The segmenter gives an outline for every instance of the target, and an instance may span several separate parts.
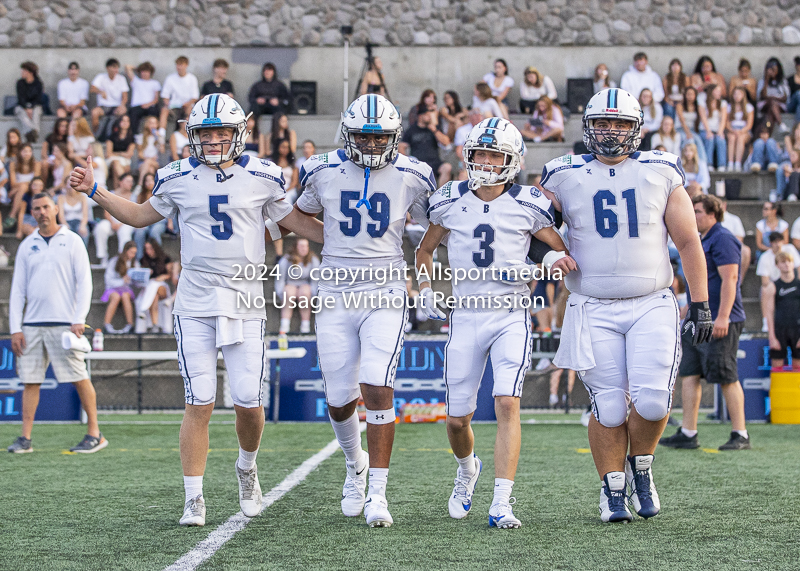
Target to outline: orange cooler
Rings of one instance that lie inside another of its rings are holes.
[[[771,422],[774,424],[800,424],[800,373],[790,371],[782,372],[772,371],[771,376],[770,394]]]

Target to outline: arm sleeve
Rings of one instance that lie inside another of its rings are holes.
[[[89,312],[91,308],[91,303],[93,290],[91,270],[88,253],[82,242],[75,240],[73,246],[72,258],[73,260],[73,273],[76,286],[75,313],[73,317],[72,324],[85,324]]]
[[[15,260],[12,281],[9,309],[9,326],[11,334],[21,332],[22,328],[23,312],[26,300],[27,278],[27,251],[19,247],[17,256]]]

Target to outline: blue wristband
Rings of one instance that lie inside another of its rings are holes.
[[[88,196],[88,198],[92,198],[96,192],[98,187],[98,184],[95,182],[91,192]]]

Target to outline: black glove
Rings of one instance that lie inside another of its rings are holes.
[[[692,337],[692,342],[694,346],[711,341],[714,326],[711,315],[711,312],[707,301],[702,302],[692,302],[689,307],[689,311],[682,325],[681,335]]]

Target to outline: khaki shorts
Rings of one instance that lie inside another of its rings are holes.
[[[44,380],[48,365],[52,363],[56,379],[60,383],[72,383],[87,379],[89,375],[84,360],[84,354],[76,350],[67,351],[62,348],[61,341],[62,333],[70,330],[70,326],[55,326],[51,327],[23,326],[22,331],[25,337],[26,346],[17,362],[17,372],[22,384],[41,384]]]

